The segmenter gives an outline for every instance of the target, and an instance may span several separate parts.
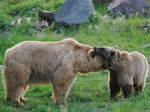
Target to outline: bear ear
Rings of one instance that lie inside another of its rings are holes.
[[[95,52],[95,54],[98,50],[98,48],[94,46],[93,48]]]
[[[95,54],[99,54],[100,50],[101,48],[102,50],[102,48],[94,46],[93,48],[95,53]]]
[[[115,56],[117,53],[117,51],[116,50],[112,50],[111,55],[111,56]]]
[[[118,49],[118,46],[114,46],[111,48],[115,49]]]
[[[95,50],[94,49],[90,49],[88,52],[88,56],[92,57],[93,59],[95,56]]]

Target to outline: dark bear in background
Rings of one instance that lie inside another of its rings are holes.
[[[129,97],[131,94],[133,90],[134,87],[135,91],[135,95],[136,94],[140,92],[144,89],[148,72],[149,66],[147,60],[144,55],[143,55],[140,53],[135,51],[130,53],[129,53],[125,51],[120,51],[116,48],[118,47],[94,47],[94,49],[97,55],[101,56],[103,60],[103,68],[108,70],[110,71],[109,82],[110,94],[110,98],[114,98],[120,91],[120,88],[122,88],[124,96],[125,97]]]
[[[147,1],[145,0],[114,0],[113,2],[108,5],[108,9],[107,10],[108,14],[111,14],[114,18],[120,16],[122,14],[126,16],[127,17],[129,17],[131,15],[136,15],[137,13],[142,16],[146,17],[150,14],[149,11],[149,5]]]

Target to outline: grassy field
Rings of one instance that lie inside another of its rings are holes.
[[[26,18],[31,16],[31,21],[35,22],[38,18],[38,11],[41,9],[48,10],[54,12],[58,10],[63,2],[59,0],[5,0],[0,1],[0,64],[3,64],[3,61],[5,50],[22,41],[26,40],[49,41],[57,41],[69,37],[73,38],[82,43],[87,44],[93,46],[112,46],[117,45],[120,50],[133,51],[138,51],[144,54],[150,63],[150,30],[145,30],[137,26],[144,24],[150,23],[150,18],[132,17],[127,20],[120,18],[112,20],[113,19],[103,17],[106,11],[106,5],[99,4],[95,6],[97,14],[91,17],[91,21],[89,21],[85,24],[81,25],[78,30],[67,29],[63,28],[58,32],[54,30],[54,25],[52,25],[48,28],[46,28],[41,31],[34,31],[33,28],[35,27],[27,23]],[[106,71],[96,73],[91,73],[84,75],[79,74],[75,83],[72,87],[65,106],[54,106],[51,97],[51,84],[47,85],[31,86],[27,92],[25,96],[28,100],[23,108],[17,108],[10,105],[5,104],[4,97],[4,92],[3,88],[2,83],[0,83],[0,108],[0,112],[61,112],[65,111],[70,112],[150,112],[150,77],[148,77],[145,89],[140,95],[132,97],[128,99],[124,99],[120,94],[116,99],[111,101],[106,101],[109,97],[108,80],[108,72]],[[15,27],[10,25],[11,21],[19,19],[17,18],[22,18],[23,22]],[[0,82],[2,81],[2,73],[0,73]],[[11,16],[12,13],[17,15],[15,16]]]

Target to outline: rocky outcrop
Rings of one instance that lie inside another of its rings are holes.
[[[108,9],[107,11],[109,15],[110,13],[113,17],[117,17],[121,15],[126,15],[124,16],[129,17],[131,15],[136,15],[137,13],[142,16],[146,17],[150,14],[149,11],[149,5],[147,1],[145,0],[116,0],[114,1],[108,5]]]

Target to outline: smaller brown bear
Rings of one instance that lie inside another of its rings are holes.
[[[135,51],[130,53],[129,53],[125,51],[119,51],[117,47],[94,47],[95,52],[103,58],[103,68],[108,70],[110,71],[109,82],[110,95],[110,99],[114,98],[120,91],[120,88],[122,88],[123,92],[125,98],[129,97],[133,91],[133,87],[135,90],[135,94],[137,94],[143,90],[145,86],[147,74],[148,74],[148,70],[149,68],[147,60],[144,55],[143,55],[140,53]]]

